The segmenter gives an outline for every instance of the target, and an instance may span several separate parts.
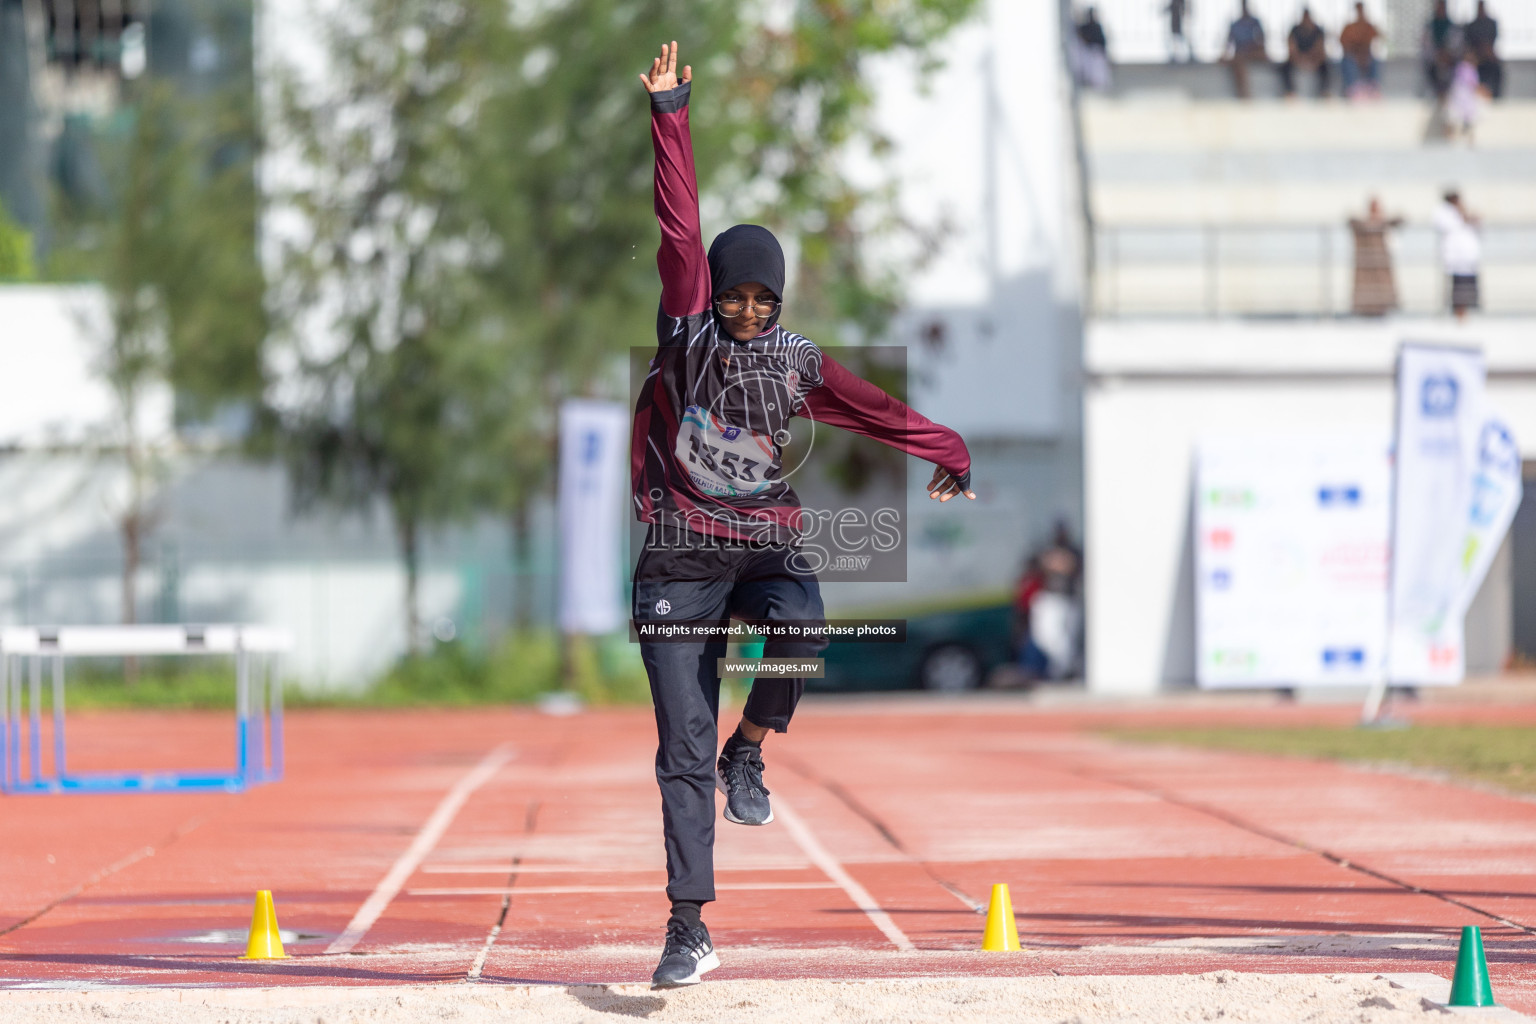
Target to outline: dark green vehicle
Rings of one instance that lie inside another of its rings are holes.
[[[871,618],[904,618],[907,622],[907,637],[904,643],[873,643],[833,642],[825,652],[825,679],[807,679],[807,689],[816,692],[836,692],[917,689],[954,692],[977,689],[997,666],[1012,661],[1012,607],[1004,600],[990,597],[986,602],[910,612],[885,613]]]

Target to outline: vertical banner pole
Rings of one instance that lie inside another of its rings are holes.
[[[1381,675],[1373,681],[1367,693],[1361,716],[1361,724],[1367,726],[1375,724],[1378,720],[1387,689],[1388,682],[1384,665]]]
[[[64,712],[64,655],[60,653],[53,658],[52,687],[53,691],[54,773],[56,780],[62,781],[67,771],[66,764],[66,746]]]

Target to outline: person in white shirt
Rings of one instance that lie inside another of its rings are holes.
[[[1469,310],[1477,308],[1479,304],[1478,273],[1481,254],[1481,243],[1479,233],[1480,219],[1469,212],[1463,204],[1458,191],[1450,190],[1445,193],[1443,202],[1434,214],[1433,222],[1440,237],[1440,256],[1443,269],[1450,279],[1450,301],[1453,312],[1458,320],[1464,320]]]

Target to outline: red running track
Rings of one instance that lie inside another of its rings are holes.
[[[1536,802],[1442,782],[1321,763],[1115,744],[1093,732],[1108,724],[1347,718],[1353,709],[1237,709],[1139,712],[1044,711],[997,697],[958,702],[807,702],[791,734],[770,739],[768,780],[780,819],[765,829],[718,825],[719,901],[705,911],[725,965],[713,977],[850,977],[937,975],[1379,971],[1451,973],[1460,926],[1483,925],[1497,997],[1512,1007],[1536,1012]],[[655,963],[667,909],[649,711],[605,711],[558,719],[526,711],[290,714],[288,780],[241,794],[3,797],[0,811],[0,986],[327,984],[645,980]],[[71,727],[75,768],[218,765],[230,744],[222,715],[83,714]],[[291,959],[239,961],[254,890],[273,889]],[[974,910],[996,881],[1010,883],[1024,954],[979,953],[983,919]],[[1536,707],[1424,708],[1421,714],[1536,723]]]

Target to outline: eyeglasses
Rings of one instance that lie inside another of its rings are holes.
[[[735,318],[743,315],[749,304],[742,299],[726,297],[715,300],[715,306],[720,315],[726,318]],[[753,315],[765,319],[773,315],[779,306],[779,301],[768,299],[760,299],[750,304]]]

